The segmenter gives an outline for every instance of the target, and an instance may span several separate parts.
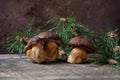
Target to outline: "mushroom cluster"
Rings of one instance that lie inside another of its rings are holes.
[[[62,41],[59,36],[53,33],[49,32],[43,32],[34,37],[29,39],[27,38],[22,38],[22,41],[27,43],[27,44],[24,49],[24,53],[29,57],[32,62],[36,62],[39,63],[53,61],[59,56],[57,55],[61,55],[61,52],[59,48],[59,45],[62,44]],[[87,53],[93,53],[95,51],[95,47],[93,45],[90,41],[83,37],[78,36],[76,37],[75,37],[71,39],[70,39],[69,43],[68,43],[70,47],[73,47],[72,52],[71,50],[69,57],[68,55],[67,62],[70,63],[74,63],[72,64],[79,63],[84,63],[87,59]],[[63,55],[63,52],[62,53]]]
[[[26,53],[26,55],[30,58],[32,62],[36,62],[39,63],[53,61],[57,58],[59,51],[59,47],[58,47],[62,42],[62,41],[59,37],[59,36],[53,33],[49,32],[43,32],[34,37],[30,39],[26,38],[23,38],[22,41],[27,43],[27,44],[24,49],[24,53]]]
[[[91,42],[86,39],[82,37],[75,37],[71,39],[70,39],[69,43],[68,43],[70,47],[74,47],[73,48],[67,60],[67,62],[75,64],[76,63],[84,63],[87,59],[87,53],[91,53],[95,51],[95,48]]]

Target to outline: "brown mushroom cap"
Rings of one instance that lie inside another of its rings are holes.
[[[60,45],[62,42],[61,38],[57,35],[51,32],[43,32],[39,34],[38,33],[38,37],[41,39],[44,39],[53,40],[58,44]]]
[[[62,41],[59,36],[53,33],[49,32],[43,32],[39,34],[32,38],[30,38],[27,42],[26,40],[27,44],[25,48],[24,47],[24,52],[27,52],[25,51],[29,49],[32,48],[32,46],[38,43],[40,43],[44,45],[46,42],[46,41],[53,40],[59,45],[63,42]],[[23,37],[23,39],[24,39],[24,38]]]
[[[82,37],[75,37],[71,39],[68,44],[70,45],[68,46],[75,47],[84,48],[87,52],[91,53],[95,52],[95,48],[92,43],[88,40]]]
[[[26,50],[31,49],[33,45],[38,44],[36,43],[41,43],[43,46],[45,43],[45,42],[37,36],[36,36],[32,38],[31,38],[26,41],[25,40],[25,38],[23,38],[23,41],[25,41],[27,44],[24,49],[23,52],[26,52]]]

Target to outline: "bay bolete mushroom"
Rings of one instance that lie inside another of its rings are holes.
[[[29,39],[23,38],[24,39],[22,40],[27,42],[26,48],[25,46],[24,52],[27,54],[28,53],[32,55],[28,56],[32,58],[34,55],[31,54],[35,53],[32,51],[35,51],[36,47],[36,45],[37,45],[37,50],[36,54],[37,54],[41,53],[39,52],[41,47],[43,49],[44,49],[44,55],[45,53],[44,57],[45,55],[44,59],[45,57],[44,61],[49,62],[49,61],[53,61],[57,58],[59,49],[58,46],[59,45],[63,42],[62,41],[59,37],[59,36],[53,33],[49,32],[43,32],[34,37],[28,40]],[[35,59],[40,61],[40,59],[38,58],[42,58],[40,57],[36,57],[37,59]],[[40,44],[44,46],[41,46],[43,47],[39,46],[36,44]]]
[[[41,40],[36,36],[34,37],[29,39],[29,38],[24,37],[20,40],[23,42],[26,44],[27,44],[24,49],[24,52],[27,56],[32,62],[41,63],[45,61],[45,52],[43,48],[44,46],[44,42]]]
[[[43,45],[40,43],[36,43],[38,44],[33,45],[31,49],[26,50],[26,54],[31,61],[37,63],[43,63],[45,61],[45,57],[46,53],[43,48]]]
[[[72,63],[84,63],[86,61],[87,57],[87,53],[91,53],[95,51],[95,48],[91,42],[86,39],[82,37],[75,37],[71,39],[68,44],[69,44],[69,46],[73,47],[73,48],[67,60],[67,62]]]
[[[59,53],[59,47],[58,47],[62,42],[61,38],[57,35],[53,33],[49,32],[43,32],[39,34],[38,33],[38,37],[41,39],[45,40],[46,42],[44,48],[44,49],[46,53],[46,62],[53,61],[56,59]]]

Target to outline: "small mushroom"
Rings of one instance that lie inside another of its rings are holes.
[[[36,36],[35,37],[28,39],[30,38],[25,38],[24,36],[21,40],[21,42],[25,43],[26,44],[27,44],[24,49],[24,52],[32,62],[41,63],[45,61],[45,54],[46,54],[43,48],[44,46],[44,42],[41,40]]]
[[[86,39],[82,37],[75,37],[71,39],[68,44],[69,44],[69,46],[73,47],[73,48],[67,60],[67,62],[72,63],[84,63],[87,59],[87,53],[91,53],[95,51],[95,48],[91,42]]]
[[[30,38],[26,38],[24,37],[20,40],[25,43],[26,41],[27,44],[24,49],[23,51],[25,54],[27,50],[32,48],[32,46],[38,43],[41,43],[43,46],[45,43],[45,42],[37,36],[34,37],[29,39]]]
[[[38,43],[34,45],[33,45],[31,49],[26,50],[26,54],[31,61],[37,63],[43,63],[45,61],[45,57],[46,53],[43,48],[43,45],[39,43]]]

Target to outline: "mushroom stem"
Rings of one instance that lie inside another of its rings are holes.
[[[46,53],[45,60],[47,62],[53,61],[57,58],[59,49],[58,46],[54,41],[50,40],[46,43],[45,48],[46,49],[44,49]]]
[[[84,63],[86,61],[87,57],[87,51],[85,49],[81,48],[73,48],[67,60],[67,62],[74,64],[77,63],[75,64],[80,63]]]
[[[43,48],[43,44],[42,46],[40,43],[37,44],[32,47],[33,48],[28,50],[27,49],[26,54],[31,61],[34,62],[41,63],[45,61],[45,54],[46,54]]]
[[[48,41],[43,49],[43,45],[40,43],[36,43],[38,44],[33,45],[31,49],[27,49],[26,54],[30,59],[32,62],[42,63],[43,62],[48,62],[53,61],[57,58],[59,49],[57,44],[53,41]]]

